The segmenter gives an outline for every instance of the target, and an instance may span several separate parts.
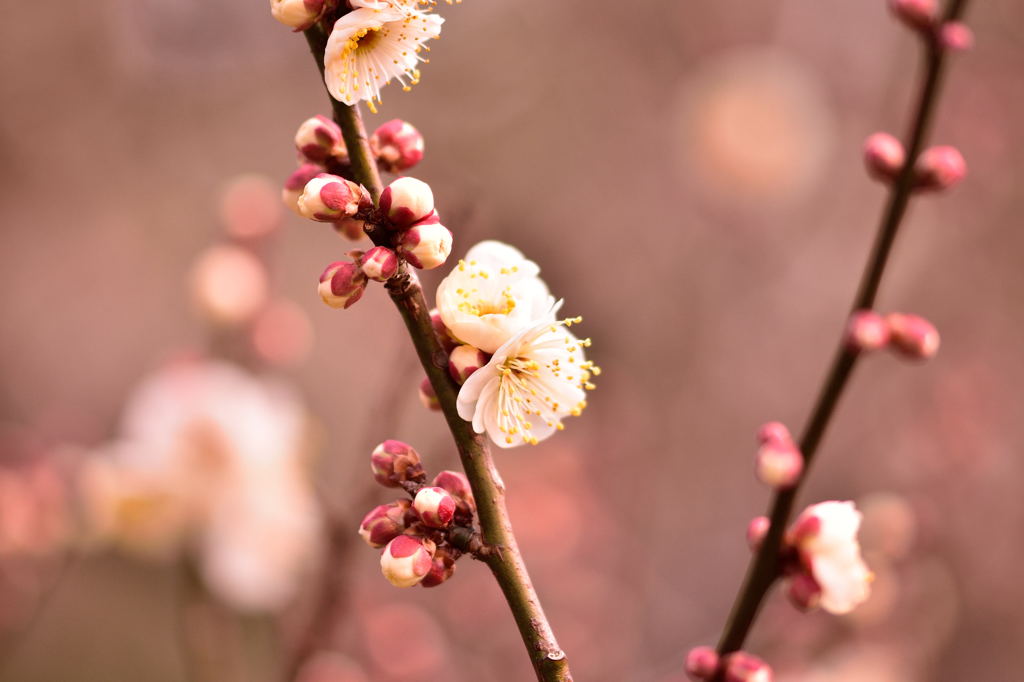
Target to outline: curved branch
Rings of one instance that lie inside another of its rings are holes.
[[[858,352],[848,344],[841,342],[823,384],[800,441],[800,450],[804,458],[804,472],[796,486],[776,493],[769,512],[770,527],[750,565],[742,587],[737,597],[717,648],[720,656],[741,649],[766,594],[780,574],[780,556],[785,528],[789,522],[798,493],[807,476],[810,465],[858,360]],[[922,149],[933,119],[945,64],[946,51],[939,46],[933,37],[925,38],[925,76],[920,87],[915,113],[906,144],[906,161],[892,187],[886,207],[850,312],[872,308],[895,240],[914,189],[914,164]],[[965,10],[966,0],[951,0],[944,14],[943,22],[959,20]]]

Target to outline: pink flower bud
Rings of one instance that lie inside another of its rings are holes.
[[[403,482],[425,480],[425,476],[419,455],[413,447],[401,441],[395,440],[386,440],[376,447],[371,456],[371,469],[375,480],[381,485],[387,487],[400,487]]]
[[[974,44],[974,35],[970,28],[960,22],[947,22],[940,27],[939,36],[939,43],[943,48],[953,51],[965,51],[972,48]]]
[[[453,337],[441,318],[439,311],[435,308],[430,311],[431,323],[439,342],[446,353],[450,353],[458,344],[457,340]]]
[[[411,507],[411,503],[407,500],[401,499],[391,503],[378,506],[369,512],[364,518],[359,527],[359,535],[371,546],[377,548],[383,547],[396,537],[402,534],[408,526],[408,518]]]
[[[884,132],[877,132],[868,137],[864,145],[864,162],[870,176],[880,181],[891,181],[899,174],[906,160],[906,154],[902,144],[896,137]]]
[[[455,571],[456,565],[455,563],[456,559],[451,550],[446,547],[438,547],[435,552],[431,569],[420,583],[423,588],[436,587],[451,578]]]
[[[365,235],[365,221],[354,217],[350,217],[346,216],[332,223],[335,231],[347,239],[354,241],[360,241]]]
[[[757,434],[757,439],[760,444],[779,443],[793,443],[790,432],[786,426],[780,422],[768,422],[759,427]]]
[[[805,612],[813,610],[820,604],[822,592],[821,588],[812,576],[803,572],[798,572],[791,577],[787,588],[787,596],[792,604],[799,610]]]
[[[940,337],[936,328],[925,318],[911,314],[893,313],[886,316],[886,320],[890,329],[892,347],[908,358],[924,360],[934,357],[940,347]]]
[[[394,251],[386,247],[376,246],[367,251],[360,261],[360,265],[365,275],[370,279],[380,282],[385,282],[396,274],[399,262],[397,255]]]
[[[432,217],[415,224],[401,234],[397,247],[398,253],[408,262],[416,268],[425,269],[432,269],[441,265],[447,260],[452,248],[452,233]]]
[[[467,345],[460,345],[453,349],[449,356],[449,373],[458,384],[463,384],[473,372],[486,365],[489,360],[489,356],[473,346]]]
[[[348,261],[339,261],[330,264],[320,276],[319,281],[318,292],[323,302],[334,308],[348,308],[360,299],[365,289],[367,278],[355,263]]]
[[[434,544],[429,540],[407,535],[399,535],[388,543],[381,556],[381,569],[384,576],[390,583],[398,587],[411,587],[423,580],[433,567]]]
[[[379,163],[384,170],[395,173],[408,170],[422,160],[424,152],[424,142],[423,137],[417,129],[407,122],[396,118],[381,125],[370,137],[369,144]]]
[[[848,322],[846,332],[846,342],[849,348],[855,351],[862,352],[878,350],[889,344],[890,336],[889,326],[884,318],[873,310],[860,310],[852,314]]]
[[[305,359],[312,346],[313,338],[313,328],[308,316],[303,309],[290,300],[280,299],[270,303],[259,312],[252,325],[250,332],[250,338],[253,348],[261,360],[269,365],[283,367],[295,366]]]
[[[770,519],[766,516],[759,516],[753,518],[748,525],[746,533],[746,537],[749,548],[753,551],[759,550],[760,546],[764,539],[770,527]]]
[[[355,183],[335,175],[321,173],[307,183],[297,202],[299,213],[304,217],[321,222],[333,222],[347,216],[354,216],[358,210],[363,199],[362,188]]]
[[[297,130],[295,137],[295,144],[298,151],[310,161],[316,163],[324,163],[332,157],[344,160],[348,157],[347,152],[340,127],[332,120],[322,115],[318,115],[304,121]]]
[[[413,507],[425,525],[432,528],[447,528],[453,520],[456,507],[456,503],[452,496],[444,489],[439,487],[424,487],[417,492],[413,502]]]
[[[803,457],[795,445],[791,443],[772,442],[763,444],[758,450],[755,461],[755,470],[758,480],[771,487],[778,489],[791,487],[797,483],[803,470]]]
[[[194,300],[201,313],[211,322],[231,326],[251,320],[266,303],[269,287],[266,271],[260,260],[247,249],[234,246],[222,245],[208,248],[198,259],[192,271],[190,281]]]
[[[917,189],[931,191],[940,191],[948,189],[960,182],[966,175],[967,170],[964,158],[956,148],[951,146],[936,146],[925,150],[919,157],[915,166]]]
[[[897,18],[908,26],[917,30],[930,30],[935,24],[938,12],[936,0],[890,0],[890,9]]]
[[[730,654],[724,658],[723,662],[725,667],[723,678],[724,682],[772,682],[774,678],[772,669],[762,659],[741,651]]]
[[[457,510],[462,515],[471,516],[476,508],[471,486],[467,477],[464,473],[448,470],[444,470],[435,477],[432,484],[447,491],[456,502]]]
[[[379,208],[395,229],[402,229],[430,215],[434,209],[434,199],[430,186],[419,180],[409,177],[403,177],[397,179],[384,189],[380,197]]]
[[[234,239],[242,241],[259,240],[275,232],[281,227],[283,215],[274,184],[264,176],[257,174],[244,174],[232,178],[225,186],[220,196],[219,205],[219,213],[227,235]]]
[[[312,26],[322,13],[325,5],[325,0],[271,0],[271,14],[279,22],[296,30],[304,30]]]
[[[290,175],[284,184],[282,191],[282,199],[283,203],[295,212],[301,214],[298,207],[298,201],[307,183],[318,175],[323,173],[323,168],[315,164],[307,163],[302,165]]]
[[[706,646],[694,647],[689,651],[686,658],[685,667],[686,673],[690,679],[696,682],[704,682],[712,680],[718,671],[719,665],[719,657],[717,653],[713,648]]]
[[[428,378],[424,377],[419,387],[419,398],[424,407],[433,411],[440,411],[441,407],[439,399]]]

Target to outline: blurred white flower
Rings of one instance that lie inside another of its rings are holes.
[[[471,248],[466,256],[440,284],[437,291],[437,308],[444,325],[458,340],[492,354],[518,333],[548,316],[554,302],[545,283],[538,277],[539,267],[515,248],[497,241],[484,241]]]
[[[552,308],[547,318],[522,330],[498,348],[487,365],[471,374],[460,390],[457,401],[459,415],[472,423],[475,433],[486,433],[497,446],[507,448],[527,443],[535,444],[563,428],[562,417],[578,416],[586,406],[585,389],[593,388],[589,378],[600,371],[592,363],[585,360],[583,348],[591,345],[589,339],[577,339],[566,328],[580,319],[553,320],[557,306]]]
[[[820,589],[820,606],[833,614],[846,614],[868,598],[873,575],[863,561],[857,536],[862,516],[852,502],[827,501],[809,507],[803,511],[793,524],[788,537],[789,543],[797,549],[803,567],[817,584]]]
[[[170,365],[143,381],[125,407],[120,440],[106,458],[95,458],[83,471],[82,484],[94,531],[99,537],[148,556],[169,558],[189,544],[199,550],[198,562],[205,581],[216,594],[235,607],[248,610],[269,610],[281,607],[295,592],[306,569],[314,564],[320,541],[320,517],[306,466],[305,442],[306,414],[299,399],[285,386],[253,376],[234,366],[216,362],[195,362]]]
[[[380,102],[380,89],[394,78],[406,89],[419,82],[420,74],[418,64],[424,60],[420,55],[424,42],[439,36],[443,18],[418,8],[415,2],[355,2],[356,9],[343,16],[335,23],[327,44],[324,58],[325,80],[329,93],[336,99],[350,106],[365,99],[372,112],[376,110],[373,102]]]

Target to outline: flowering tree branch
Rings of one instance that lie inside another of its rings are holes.
[[[858,360],[861,349],[844,338],[834,357],[799,443],[799,449],[803,456],[803,472],[794,485],[775,494],[769,513],[770,525],[750,565],[742,587],[737,597],[717,648],[718,655],[730,654],[741,648],[754,622],[765,596],[782,571],[782,553],[785,529],[792,515],[794,504],[812,461]],[[925,54],[925,75],[919,91],[914,118],[907,139],[905,160],[894,179],[878,232],[851,309],[855,313],[872,309],[894,243],[911,197],[919,180],[915,166],[932,123],[948,50],[942,45],[936,32],[922,32]],[[959,21],[965,9],[966,0],[952,0],[946,7],[940,26]]]
[[[483,436],[474,432],[470,423],[459,416],[456,406],[458,387],[448,373],[448,355],[440,345],[430,319],[429,310],[416,274],[402,262],[397,273],[386,283],[386,287],[406,326],[451,432],[475,499],[484,543],[499,550],[480,554],[493,573],[509,605],[539,680],[551,682],[572,680],[567,658],[558,645],[530,579],[515,538],[505,503],[505,490]],[[331,99],[335,121],[341,128],[349,154],[351,171],[356,181],[363,184],[376,202],[382,190],[378,168],[369,147],[358,108]],[[322,75],[324,71],[323,57],[326,46],[326,36],[319,24],[306,29],[304,33]],[[369,237],[377,246],[386,245],[385,237],[368,230]]]

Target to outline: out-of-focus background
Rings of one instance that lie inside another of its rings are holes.
[[[426,136],[426,158],[413,174],[431,183],[459,254],[484,237],[508,241],[534,259],[567,313],[580,314],[602,373],[586,414],[537,447],[497,452],[522,549],[578,680],[681,681],[685,651],[716,639],[746,567],[745,524],[764,510],[770,493],[752,477],[755,429],[766,420],[782,420],[798,431],[825,371],[882,209],[885,190],[861,169],[861,142],[876,129],[903,135],[919,70],[916,40],[887,13],[884,0],[636,1],[619,3],[470,0],[438,9],[448,20],[412,93],[390,86],[369,128],[396,116],[413,122]],[[105,0],[23,5],[0,26],[0,223],[0,436],[3,472],[39,478],[20,504],[0,502],[9,526],[22,533],[0,560],[0,681],[183,681],[181,579],[172,564],[67,548],[64,512],[82,505],[69,482],[86,451],[114,439],[133,388],[167,359],[208,347],[210,334],[194,313],[187,283],[198,255],[223,238],[222,196],[231,178],[256,172],[280,183],[295,168],[294,129],[304,118],[330,109],[305,43],[271,18],[266,4],[226,0]],[[971,171],[951,193],[914,201],[880,296],[881,310],[922,313],[940,328],[943,348],[933,362],[915,366],[884,352],[861,364],[829,432],[802,500],[856,499],[865,513],[864,548],[877,577],[871,601],[848,617],[799,614],[776,592],[752,635],[749,647],[774,663],[779,680],[903,682],[1018,679],[1023,654],[1024,458],[1022,331],[1024,169],[1024,6],[1013,0],[989,0],[967,11],[978,46],[953,58],[932,141],[960,147]],[[402,325],[379,286],[343,313],[321,305],[313,286],[320,269],[352,248],[332,232],[290,214],[261,256],[272,266],[274,291],[296,302],[313,329],[309,354],[275,373],[297,389],[315,420],[316,483],[337,513],[357,522],[368,505],[391,500],[368,476],[368,451],[386,437],[414,443],[430,472],[458,466],[443,421],[417,401],[418,370]],[[312,681],[522,681],[532,677],[499,591],[483,567],[465,559],[452,581],[436,589],[399,591],[381,580],[375,551],[355,543],[341,565],[343,623]],[[294,641],[310,611],[308,593],[271,623],[242,628],[251,639]],[[446,268],[422,276],[431,292]]]

